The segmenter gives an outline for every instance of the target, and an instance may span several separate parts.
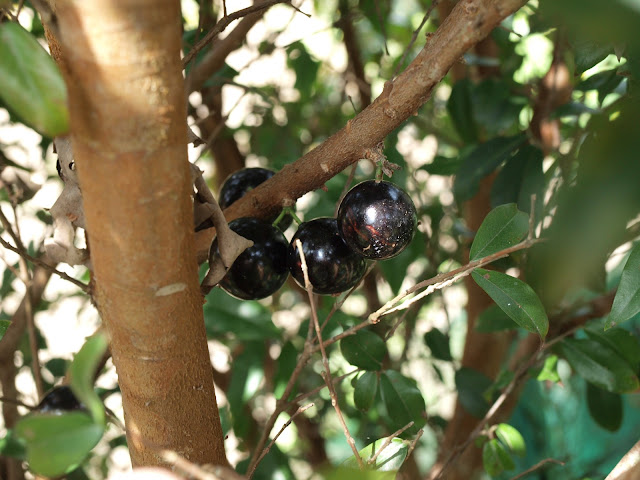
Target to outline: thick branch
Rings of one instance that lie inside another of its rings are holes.
[[[285,167],[273,177],[233,204],[225,213],[228,220],[247,216],[264,217],[291,203],[304,194],[321,187],[328,180],[365,155],[366,150],[374,147],[412,115],[428,100],[433,89],[467,50],[490,33],[499,22],[525,4],[527,0],[461,0],[407,69],[394,80],[387,83],[381,95],[367,108],[355,117],[344,127],[316,148],[295,162]],[[199,259],[205,259],[214,231],[210,229],[202,231],[196,241]]]
[[[83,196],[87,230],[90,234],[96,303],[111,340],[111,349],[122,393],[129,448],[134,466],[163,464],[159,451],[172,450],[194,462],[226,465],[222,432],[216,402],[205,330],[194,245],[191,175],[187,158],[186,106],[180,56],[181,39],[180,4],[177,0],[59,0],[57,7],[62,52],[68,68],[66,78],[69,94],[73,149]]]

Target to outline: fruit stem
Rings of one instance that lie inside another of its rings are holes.
[[[376,162],[376,170],[375,179],[376,183],[378,183],[384,179],[384,173],[381,162]]]
[[[299,218],[295,213],[294,209],[291,207],[284,207],[283,209],[278,216],[274,221],[272,224],[276,228],[280,222],[286,215],[290,215],[298,225],[302,223],[302,222]]]

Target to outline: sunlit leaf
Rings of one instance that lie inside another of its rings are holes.
[[[371,443],[363,448],[358,452],[367,469],[382,472],[390,472],[394,475],[380,477],[381,479],[386,478],[393,479],[407,457],[409,447],[408,442],[398,438],[393,438],[390,444],[385,447],[381,452],[380,449],[387,439],[381,438]],[[351,456],[341,464],[352,469],[359,469],[359,465],[355,456]],[[374,462],[370,463],[379,450],[380,452]]]
[[[524,439],[517,429],[508,424],[502,423],[496,427],[495,434],[504,446],[508,448],[510,452],[520,457],[524,457],[526,454],[526,447]]]
[[[383,339],[376,334],[368,330],[360,330],[353,335],[349,335],[340,341],[341,352],[346,360],[353,365],[366,370],[380,370],[382,367],[382,363],[387,351],[386,345]]]
[[[74,394],[82,404],[86,406],[94,420],[98,425],[105,425],[105,414],[102,402],[94,390],[94,379],[96,370],[108,347],[108,341],[104,332],[99,332],[88,339],[80,350],[76,355],[70,366],[71,382],[70,386]]]
[[[470,260],[477,260],[517,244],[528,233],[528,215],[520,211],[514,203],[510,203],[496,207],[486,217],[479,228],[470,250]]]
[[[31,471],[36,474],[49,477],[56,477],[64,474],[77,467],[98,442],[102,436],[105,427],[94,422],[90,416],[83,412],[68,412],[61,415],[55,414],[34,414],[24,417],[16,425],[14,432],[26,445],[27,451],[27,459]]]
[[[549,322],[544,307],[531,287],[517,278],[498,272],[481,269],[477,269],[471,273],[474,280],[504,311],[511,318],[519,325],[527,330],[537,334],[544,338],[548,331]]]
[[[491,439],[484,445],[482,454],[484,470],[491,476],[496,476],[506,470],[511,470],[515,468],[515,464],[510,456],[503,446],[499,442],[497,439]]]
[[[628,320],[640,312],[640,243],[633,248],[625,265],[609,316],[607,320],[605,328],[609,328]]]
[[[69,126],[69,118],[66,87],[59,70],[54,61],[31,34],[15,22],[3,22],[0,26],[0,96],[5,103],[29,125],[42,134],[51,137],[67,133]]]

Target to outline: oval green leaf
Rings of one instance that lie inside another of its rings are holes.
[[[368,330],[360,330],[353,335],[347,336],[340,341],[340,345],[341,351],[345,359],[351,364],[357,367],[367,370],[380,370],[382,367],[382,363],[387,351],[385,342],[376,334]]]
[[[606,323],[605,328],[610,328],[623,322],[628,320],[640,312],[640,243],[633,248],[633,249],[625,265],[609,316]]]
[[[495,302],[505,313],[521,327],[544,338],[547,334],[549,325],[547,314],[539,298],[529,285],[514,277],[502,273],[478,268],[472,272],[472,276],[475,281]]]
[[[51,138],[66,133],[69,128],[69,118],[66,87],[57,65],[32,35],[16,23],[6,22],[0,25],[0,91],[0,95],[9,108],[18,114],[22,120],[40,133]]]
[[[449,337],[436,328],[432,328],[431,330],[425,333],[424,338],[425,342],[431,351],[433,357],[440,360],[449,361],[453,360],[450,349]]]
[[[388,414],[388,421],[393,428],[400,429],[413,421],[414,425],[403,433],[403,436],[414,435],[426,424],[425,401],[415,382],[396,371],[389,370],[382,373],[380,377],[380,386],[382,399]]]
[[[458,394],[458,400],[463,407],[468,413],[477,418],[481,418],[485,415],[489,408],[489,404],[485,398],[484,393],[491,388],[493,382],[486,376],[480,372],[471,368],[463,367],[455,372],[455,383]]]
[[[501,205],[492,210],[485,218],[477,232],[470,250],[470,260],[477,260],[517,244],[527,234],[529,226],[528,214],[519,211],[515,203],[509,204]]]
[[[70,366],[71,381],[70,385],[73,392],[81,403],[86,406],[95,422],[100,425],[105,425],[106,421],[104,407],[102,402],[94,390],[94,378],[97,368],[108,348],[108,341],[104,332],[98,332],[87,340],[75,357]]]
[[[600,342],[592,339],[566,339],[558,345],[559,352],[569,363],[576,373],[598,387],[611,392],[623,393],[633,391],[640,386],[638,378],[627,362],[612,349]]]
[[[369,371],[365,372],[356,380],[354,390],[354,401],[356,408],[362,411],[367,411],[372,406],[376,396],[378,388],[378,375],[374,372]]]
[[[623,403],[621,395],[616,393],[612,393],[597,387],[587,381],[587,402],[590,414],[594,421],[607,430],[613,432],[617,431],[620,427],[622,423],[623,413]]]
[[[455,179],[453,188],[456,199],[461,202],[471,199],[477,192],[480,181],[486,176],[493,172],[499,165],[510,157],[526,140],[525,134],[519,134],[511,137],[497,137],[479,145],[469,152],[464,158],[458,171]]]
[[[505,423],[500,423],[495,430],[496,435],[503,445],[508,448],[510,452],[520,457],[524,457],[526,454],[526,447],[524,439],[517,429]]]
[[[362,448],[358,453],[363,462],[367,466],[367,470],[371,470],[381,472],[390,472],[397,473],[407,456],[409,447],[408,442],[398,438],[393,438],[389,444],[378,455],[374,462],[370,462],[386,441],[387,438],[381,438]],[[342,466],[359,470],[359,466],[355,456],[351,456],[342,463]],[[395,475],[387,477],[380,478],[395,478]]]
[[[69,412],[61,415],[51,414],[32,414],[21,419],[16,425],[14,430],[16,435],[26,444],[27,452],[27,458],[31,471],[36,474],[48,477],[55,477],[65,474],[78,466],[98,442],[104,431],[104,426],[95,423],[90,416],[83,412]]]
[[[585,332],[589,338],[599,341],[615,351],[626,361],[634,372],[640,372],[640,344],[637,337],[629,331],[622,328],[616,327],[603,331],[601,327],[587,327]]]
[[[484,468],[487,473],[492,476],[496,476],[506,470],[511,470],[515,468],[515,464],[510,456],[506,451],[503,446],[499,443],[497,439],[491,439],[484,445],[482,455]]]
[[[514,323],[512,319],[496,304],[492,304],[479,315],[476,321],[474,329],[481,333],[489,333],[507,330],[517,329],[518,325]]]

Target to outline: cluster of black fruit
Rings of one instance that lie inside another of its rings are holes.
[[[366,259],[379,260],[391,258],[399,254],[412,240],[417,224],[417,216],[415,207],[409,196],[401,189],[389,182],[369,180],[356,185],[344,197],[339,207],[337,218],[317,218],[300,224],[290,243],[281,232],[291,224],[291,216],[285,216],[276,226],[254,218],[240,218],[229,222],[230,228],[240,235],[253,241],[254,245],[241,253],[220,284],[221,288],[232,295],[242,299],[260,299],[275,293],[284,283],[290,272],[299,285],[305,286],[301,257],[295,241],[300,240],[308,270],[308,277],[314,293],[329,295],[343,292],[355,286],[362,278],[366,270]],[[273,171],[262,168],[246,168],[236,172],[226,179],[219,194],[220,208],[226,208],[249,191],[274,175]],[[211,248],[218,248],[215,241]],[[274,222],[278,216],[268,220]]]

